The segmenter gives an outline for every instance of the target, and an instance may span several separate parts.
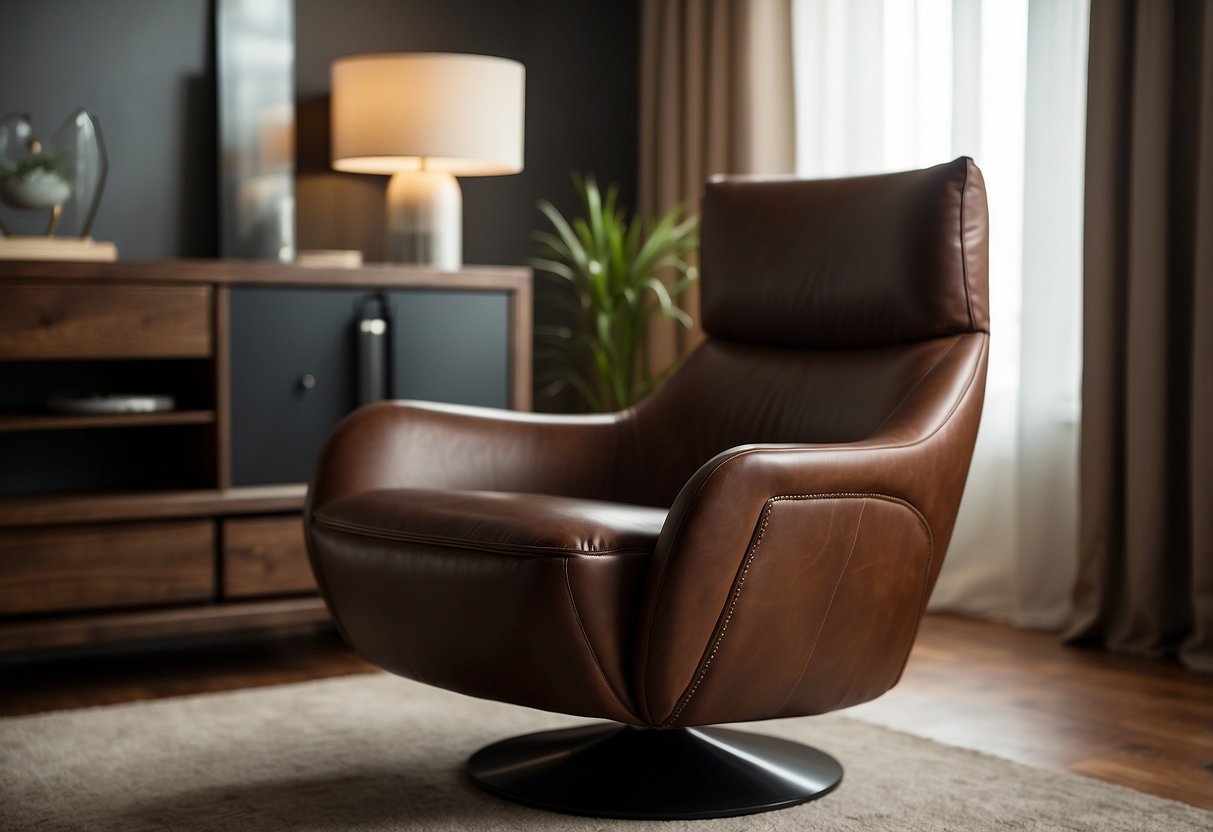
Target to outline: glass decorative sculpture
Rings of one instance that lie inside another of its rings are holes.
[[[13,210],[45,212],[46,224],[44,233],[45,237],[87,238],[94,220],[107,174],[107,160],[99,124],[94,116],[82,109],[71,114],[46,143],[39,139],[32,118],[26,113],[12,113],[0,119],[0,203]],[[0,236],[15,237],[13,227],[29,224],[12,216],[12,225],[0,214]]]

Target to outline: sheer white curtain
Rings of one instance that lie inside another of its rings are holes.
[[[1087,0],[793,0],[798,174],[813,177],[841,176],[927,166],[962,155],[973,156],[985,174],[990,207],[991,363],[985,410],[970,477],[950,551],[932,601],[932,607],[1007,619],[1024,626],[1057,627],[1064,621],[1076,559],[1076,484],[1080,325],[1083,129],[1085,112]]]

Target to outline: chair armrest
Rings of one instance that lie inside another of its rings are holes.
[[[364,406],[346,417],[331,433],[313,467],[308,496],[308,510],[342,496],[383,488],[460,489],[535,492],[601,499],[609,497],[614,473],[619,416],[614,414],[574,416],[521,413],[484,408],[402,401],[385,401]]]
[[[875,697],[897,681],[949,541],[975,439],[984,389],[985,339],[964,363],[969,372],[927,382],[894,411],[874,436],[858,442],[829,445],[749,445],[726,450],[698,470],[682,490],[669,513],[650,566],[636,632],[635,685],[640,714],[653,725],[706,724],[822,712]],[[842,646],[851,656],[815,652],[817,643]],[[831,679],[807,691],[805,685],[822,672]]]

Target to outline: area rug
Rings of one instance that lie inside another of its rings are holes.
[[[517,733],[578,724],[581,720],[467,698],[386,675],[370,674],[294,685],[172,699],[0,720],[0,830],[87,830],[91,832],[283,830],[644,830],[872,830],[1068,830],[1188,832],[1213,829],[1213,813],[1077,776],[1046,772],[835,715],[762,723],[749,729],[806,742],[828,750],[843,762],[847,774],[838,790],[815,802],[770,813],[723,820],[650,823],[577,818],[525,808],[489,796],[470,784],[463,767],[468,755],[483,744]]]

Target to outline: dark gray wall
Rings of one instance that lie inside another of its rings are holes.
[[[144,258],[215,255],[215,194],[216,190],[212,20],[211,3],[195,0],[0,0],[0,115],[25,111],[33,116],[40,137],[47,140],[70,113],[84,107],[98,118],[109,157],[109,176],[93,230],[94,238],[116,242],[122,258]],[[27,214],[16,233],[41,233],[46,219]],[[8,218],[16,213],[0,205]]]
[[[339,176],[328,169],[327,95],[329,62],[337,56],[372,51],[456,51],[498,55],[523,61],[527,69],[525,172],[512,177],[464,178],[466,263],[524,263],[532,230],[542,224],[534,203],[542,196],[572,208],[570,169],[594,171],[602,181],[618,181],[629,198],[636,179],[638,0],[348,0],[297,0],[297,94],[299,101],[299,247],[353,247],[380,240],[384,178]],[[99,118],[108,150],[111,171],[93,232],[96,238],[116,242],[123,259],[213,255],[217,254],[213,4],[204,0],[0,0],[0,112],[29,111],[46,138],[71,111],[83,106]],[[31,233],[41,228],[41,217],[20,230]]]

